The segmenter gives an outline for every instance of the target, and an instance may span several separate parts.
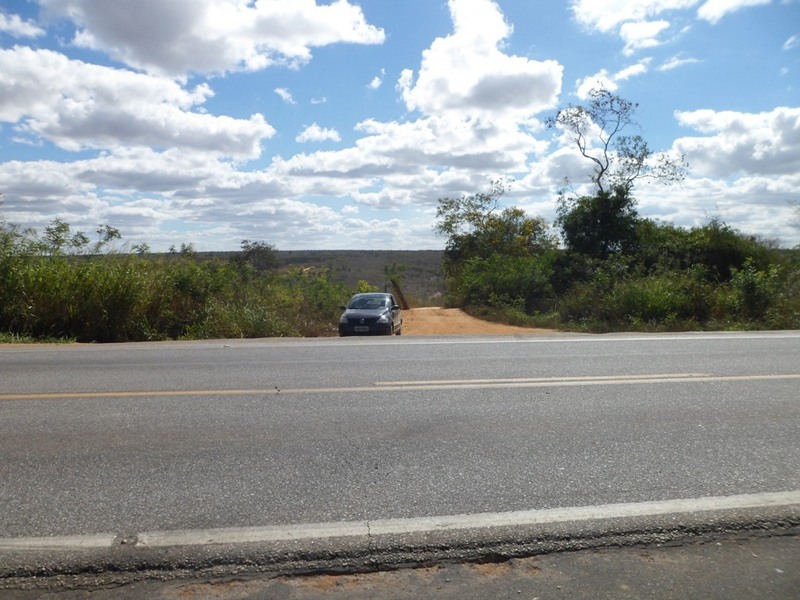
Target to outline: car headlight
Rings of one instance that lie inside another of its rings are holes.
[[[339,322],[340,324],[344,324],[348,323],[348,319],[346,313],[343,313],[340,317]]]
[[[389,317],[388,313],[383,313],[377,320],[378,323],[388,323],[389,321]]]

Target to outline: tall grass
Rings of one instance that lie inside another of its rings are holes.
[[[209,338],[330,335],[336,332],[336,307],[350,295],[347,287],[332,280],[327,270],[278,272],[270,271],[258,273],[237,264],[213,260],[200,262],[189,255],[167,259],[127,255],[109,255],[93,257],[45,256],[7,253],[0,260],[0,329],[8,338],[43,339],[73,339],[84,342],[107,342]]]

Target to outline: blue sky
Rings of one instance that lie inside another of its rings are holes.
[[[795,246],[800,237],[800,0],[162,0],[0,0],[0,219],[41,230],[55,217],[91,234],[101,223],[116,226],[130,244],[147,243],[154,251],[189,242],[198,250],[234,250],[243,239],[266,241],[280,249],[431,249],[445,245],[433,232],[438,198],[485,191],[494,178],[514,180],[503,201],[553,222],[558,189],[567,177],[578,192],[589,192],[590,165],[562,133],[543,125],[561,106],[584,103],[590,89],[599,85],[639,104],[637,124],[654,151],[685,155],[691,170],[685,181],[669,187],[641,180],[634,189],[641,215],[689,228],[717,217],[740,230]]]

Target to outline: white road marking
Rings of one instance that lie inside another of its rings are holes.
[[[136,535],[136,547],[158,548],[218,544],[236,544],[291,541],[314,539],[370,537],[380,535],[419,534],[435,532],[514,527],[635,517],[646,517],[708,512],[800,506],[800,490],[791,491],[614,504],[550,509],[408,518],[384,519],[355,522],[335,522],[253,527],[245,527],[144,532]],[[0,538],[0,551],[63,550],[81,548],[100,548],[114,546],[116,536],[108,534],[85,536]]]
[[[711,377],[707,373],[680,373],[678,374],[652,374],[630,375],[586,376],[537,378],[512,378],[504,379],[496,378],[461,380],[432,380],[408,381],[376,382],[376,385],[393,387],[402,386],[429,386],[452,385],[481,385],[486,384],[497,385],[504,384],[559,383],[567,384],[587,382],[601,384],[605,382],[617,382],[623,380],[630,380],[675,379],[681,380],[691,378]]]
[[[114,543],[116,536],[112,534],[97,534],[93,535],[54,536],[42,537],[6,538],[0,538],[0,551],[24,550],[29,551],[66,550],[100,548],[111,547]]]

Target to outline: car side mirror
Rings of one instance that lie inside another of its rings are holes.
[[[347,307],[343,305],[341,305],[337,308],[340,310],[347,310]]]

